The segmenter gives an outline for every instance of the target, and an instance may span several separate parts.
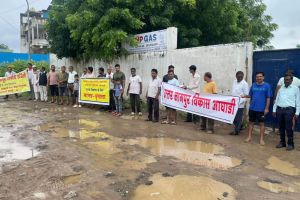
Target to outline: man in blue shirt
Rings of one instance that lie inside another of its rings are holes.
[[[255,122],[259,122],[260,130],[260,144],[263,145],[265,144],[264,139],[265,126],[264,125],[265,116],[269,113],[270,100],[272,96],[271,85],[265,82],[264,81],[264,73],[262,72],[257,72],[256,75],[256,82],[252,85],[250,89],[249,96],[247,96],[251,98],[250,104],[249,115],[249,121],[248,138],[244,141],[247,142],[251,142],[252,138],[253,127]]]
[[[280,87],[273,107],[273,115],[274,117],[278,117],[279,124],[280,138],[280,143],[275,147],[277,148],[281,148],[286,147],[285,132],[287,133],[288,141],[288,145],[287,150],[290,151],[294,149],[293,134],[293,118],[297,119],[299,115],[300,109],[300,92],[298,87],[294,85],[292,85],[293,80],[293,76],[290,74],[286,74],[284,78],[284,86]]]

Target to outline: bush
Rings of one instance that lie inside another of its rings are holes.
[[[2,77],[4,76],[8,66],[13,66],[13,71],[15,71],[17,73],[27,69],[28,63],[28,61],[23,60],[19,60],[11,63],[1,63],[0,66],[0,77]],[[49,63],[45,62],[36,62],[32,61],[32,64],[37,66],[38,69],[40,69],[43,65],[46,69],[46,71],[49,71]]]

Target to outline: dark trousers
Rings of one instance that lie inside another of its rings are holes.
[[[234,132],[234,133],[238,134],[240,132],[243,120],[243,118],[244,108],[239,108],[236,115],[233,123],[235,127]]]
[[[114,97],[114,90],[111,89],[110,92],[110,103],[108,109],[112,111],[116,110],[115,102]]]
[[[159,121],[159,100],[155,98],[149,97],[147,98],[148,112],[148,119],[152,121],[153,119],[153,113],[154,115],[154,121]]]
[[[200,116],[190,113],[187,113],[187,116],[186,121],[191,122],[192,122],[196,123],[200,121]]]
[[[29,83],[30,87],[30,91],[28,91],[28,92],[30,99],[34,99],[35,98],[33,85],[32,84],[30,80]]]
[[[202,129],[206,129],[207,127],[207,123],[208,125],[208,130],[209,130],[213,131],[214,129],[214,120],[209,118],[203,117],[201,117],[201,127]]]
[[[287,135],[288,141],[288,145],[294,146],[293,135],[293,119],[295,115],[295,108],[290,107],[288,108],[277,108],[276,113],[278,118],[280,135],[280,143],[284,145],[286,145],[285,132]]]
[[[138,94],[130,94],[130,100],[132,112],[136,113],[139,112],[137,113],[141,112],[140,99],[140,95]]]

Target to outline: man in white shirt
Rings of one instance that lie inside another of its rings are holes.
[[[190,81],[189,79],[189,84],[187,86],[183,86],[184,90],[185,89],[191,90],[196,93],[200,93],[200,85],[201,77],[197,72],[196,74],[197,67],[195,65],[191,65],[189,68],[189,70],[191,74]],[[199,116],[191,114],[192,113],[187,113],[187,117],[185,122],[196,122],[200,120]]]
[[[148,108],[148,119],[145,121],[151,121],[155,123],[159,122],[159,97],[161,89],[161,79],[158,77],[158,73],[157,69],[152,69],[151,72],[152,79],[150,81],[146,95]],[[154,115],[154,120],[153,117],[153,113]]]
[[[132,112],[131,115],[135,115],[137,112],[140,117],[142,115],[141,111],[140,102],[140,96],[142,93],[142,81],[139,75],[136,75],[136,70],[135,68],[131,68],[131,75],[132,75],[129,80],[129,83],[127,91],[127,97],[130,93],[130,99]]]
[[[275,147],[277,148],[281,148],[286,147],[286,142],[285,135],[287,135],[288,141],[288,143],[287,150],[290,151],[294,149],[294,141],[293,124],[294,120],[297,120],[300,112],[300,95],[299,88],[294,85],[292,85],[293,80],[293,76],[290,74],[286,74],[284,78],[284,86],[279,89],[273,108],[273,116],[278,118],[280,135],[280,143]]]
[[[69,66],[68,85],[68,94],[67,105],[69,105],[70,96],[72,100],[72,105],[75,104],[75,99],[73,94],[74,88],[75,75],[77,74],[76,70],[75,72],[73,66]]]
[[[116,110],[115,107],[114,94],[114,90],[113,75],[114,75],[112,71],[112,67],[110,65],[107,69],[107,71],[106,78],[110,79],[110,104],[108,108],[111,113],[113,111]]]
[[[233,123],[234,125],[234,131],[229,134],[233,135],[239,135],[239,133],[241,129],[243,119],[243,115],[246,104],[247,101],[245,97],[249,94],[249,88],[248,84],[244,79],[244,74],[242,71],[238,71],[236,74],[236,80],[234,80],[232,88],[232,95],[235,96],[240,97],[240,102],[238,110]]]
[[[300,79],[294,76],[294,71],[290,69],[288,71],[287,69],[286,75],[288,74],[292,76],[293,76],[292,85],[296,86],[296,87],[300,88]],[[284,82],[284,77],[281,77],[279,81],[278,82],[275,93],[275,97],[274,97],[275,99],[280,88],[284,86],[285,85]]]
[[[29,96],[29,100],[31,100],[35,99],[34,92],[34,87],[32,83],[33,75],[34,77],[33,71],[33,67],[32,63],[28,63],[28,67],[27,71],[29,80],[30,90],[28,93],[30,97]]]
[[[16,74],[13,70],[12,72],[12,66],[9,66],[7,69],[9,70],[5,73],[5,77],[10,77]],[[6,95],[4,98],[4,99],[8,99],[9,95]],[[15,93],[16,98],[18,98],[19,97],[17,93]]]

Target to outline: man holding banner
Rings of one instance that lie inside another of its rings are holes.
[[[5,74],[6,75],[4,76],[8,78],[14,76],[16,74],[13,70],[12,72],[12,66],[10,66],[9,65],[8,70]],[[9,95],[6,95],[4,99],[8,99]],[[17,93],[15,93],[16,98],[18,98],[19,97]]]
[[[212,80],[212,74],[210,72],[206,72],[204,76],[204,81],[205,79],[206,83],[204,87],[204,93],[209,94],[217,94],[217,86],[215,82],[213,81]],[[212,119],[205,117],[201,117],[201,130],[206,130],[207,128],[207,133],[213,133],[214,129],[214,119]],[[208,128],[207,126],[208,123]]]

